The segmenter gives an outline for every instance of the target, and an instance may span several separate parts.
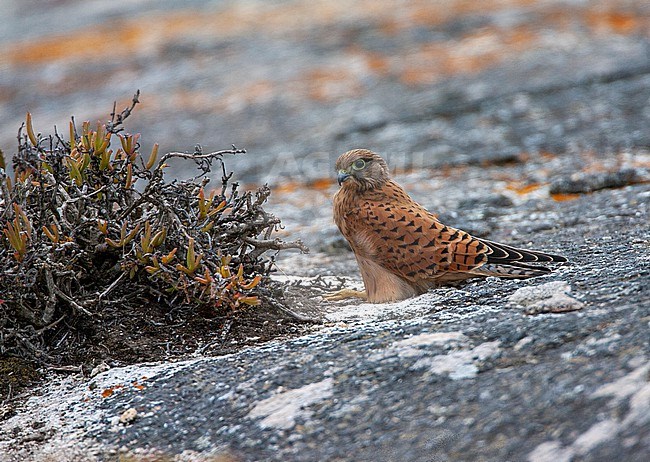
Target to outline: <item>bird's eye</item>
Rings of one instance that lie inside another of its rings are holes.
[[[361,170],[366,167],[366,163],[363,159],[359,159],[355,161],[352,166],[354,170]]]

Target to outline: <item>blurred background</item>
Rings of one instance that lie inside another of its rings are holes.
[[[199,143],[206,151],[229,148],[232,143],[249,151],[226,164],[242,182],[253,185],[266,182],[279,189],[304,184],[330,191],[333,179],[333,164],[339,153],[361,146],[381,152],[399,172],[424,167],[434,169],[485,163],[541,162],[564,155],[584,163],[633,157],[650,145],[650,2],[643,0],[482,0],[397,1],[291,0],[187,0],[0,0],[0,145],[9,159],[14,150],[17,130],[29,110],[33,115],[36,130],[50,134],[53,126],[65,128],[71,114],[79,121],[106,121],[116,99],[119,109],[127,105],[136,90],[141,89],[141,103],[127,123],[127,132],[140,132],[145,153],[157,141],[163,151],[190,151]]]

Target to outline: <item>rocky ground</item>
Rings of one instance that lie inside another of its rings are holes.
[[[33,111],[36,123],[48,127],[78,110],[78,119],[101,117],[116,95],[128,99],[135,88],[143,90],[143,108],[134,117],[147,142],[160,141],[164,150],[189,149],[197,142],[216,149],[234,143],[250,152],[230,164],[247,184],[269,181],[274,187],[271,208],[286,224],[281,234],[304,238],[313,249],[310,255],[285,254],[278,262],[277,280],[294,281],[286,290],[295,311],[317,321],[305,335],[277,340],[220,357],[193,357],[181,362],[143,364],[103,371],[89,379],[54,376],[0,426],[0,460],[115,460],[566,461],[645,461],[650,450],[650,131],[650,6],[644,1],[438,2],[273,2],[194,2],[52,2],[46,13],[39,2],[0,2],[12,15],[0,31],[0,144],[7,147],[26,109]],[[332,166],[338,153],[354,147],[368,147],[385,155],[403,186],[445,222],[493,240],[561,253],[571,260],[550,276],[526,281],[483,280],[438,290],[401,303],[375,305],[322,301],[325,282],[359,285],[355,262],[331,222]]]

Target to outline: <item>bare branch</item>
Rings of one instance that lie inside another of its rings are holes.
[[[131,105],[123,110],[118,115],[116,112],[116,102],[113,106],[113,110],[110,115],[111,117],[110,121],[107,123],[106,128],[110,133],[117,134],[123,130],[122,124],[131,114],[136,105],[140,102],[139,100],[140,94],[140,90],[137,90],[136,94],[132,97]]]
[[[295,241],[285,242],[278,238],[271,240],[261,240],[250,238],[244,238],[244,241],[253,246],[257,249],[270,250],[278,250],[297,249],[301,251],[301,253],[309,253],[309,248],[299,239]]]

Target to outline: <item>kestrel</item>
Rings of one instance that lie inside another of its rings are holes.
[[[551,269],[530,263],[553,262],[567,262],[564,257],[543,252],[520,249],[474,237],[464,231],[444,225],[432,214],[412,199],[401,186],[391,180],[386,162],[374,152],[356,148],[341,155],[336,163],[340,188],[334,197],[334,220],[355,254],[365,287],[365,292],[343,290],[328,298],[333,300],[355,296],[377,303],[401,300],[424,293],[429,289],[446,283],[478,277],[526,278],[548,274]]]

